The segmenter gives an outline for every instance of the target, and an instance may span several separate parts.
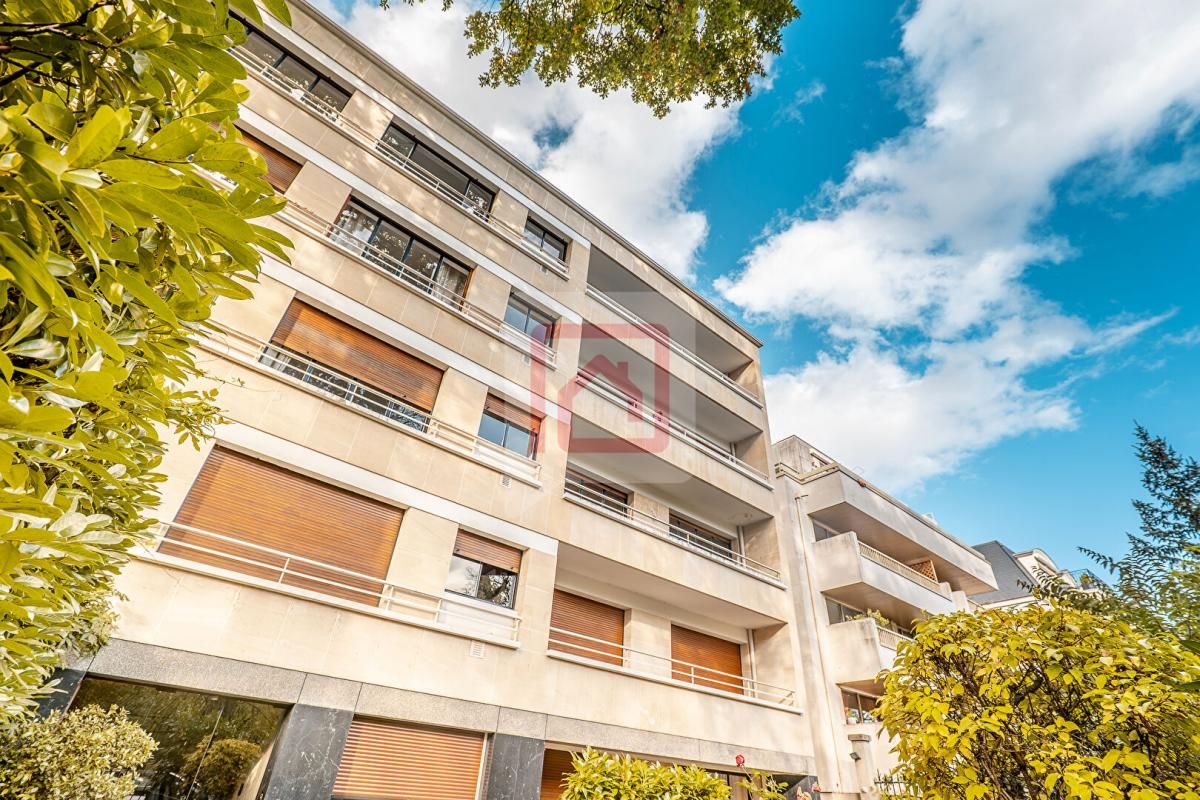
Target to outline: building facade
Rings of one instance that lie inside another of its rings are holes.
[[[1059,567],[1050,556],[1039,548],[1017,553],[1001,542],[994,540],[974,546],[991,564],[997,588],[971,595],[971,601],[984,608],[998,608],[1019,609],[1032,604],[1044,602],[1035,595],[1034,589],[1048,579],[1053,579],[1069,590],[1087,591],[1096,589],[1097,581],[1088,571],[1082,570],[1076,573]]]
[[[760,373],[759,342],[662,268],[306,3],[297,1],[291,28],[268,19],[237,52],[252,77],[239,126],[290,205],[266,223],[294,243],[289,263],[268,258],[252,301],[220,302],[199,358],[229,420],[203,448],[175,447],[167,456],[157,538],[124,570],[116,636],[101,652],[66,669],[47,707],[118,702],[160,742],[137,791],[140,798],[227,797],[243,800],[554,800],[572,752],[587,746],[733,773],[737,756],[798,786],[856,794],[885,766],[882,756],[863,766],[859,735],[875,736],[864,699],[848,724],[845,697],[869,698],[889,652],[918,615],[966,607],[962,592],[990,587],[990,570],[978,555],[793,438],[772,449]],[[887,624],[851,618],[868,610],[884,614]]]
[[[794,435],[775,444],[775,475],[780,507],[780,524],[791,547],[785,556],[803,657],[801,669],[821,788],[853,793],[866,791],[895,766],[890,744],[873,711],[882,689],[879,673],[890,668],[917,620],[933,615],[972,610],[969,594],[996,588],[991,566],[983,556],[940,528],[933,520],[916,512]]]

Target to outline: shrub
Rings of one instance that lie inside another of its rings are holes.
[[[239,739],[219,739],[209,746],[207,740],[200,743],[185,760],[181,777],[181,785],[188,788],[188,800],[226,800],[233,797],[239,792],[246,777],[262,756],[263,750],[252,742]]]
[[[115,706],[105,710],[93,705],[67,713],[55,712],[43,719],[23,720],[0,732],[0,796],[7,800],[125,800],[133,792],[137,772],[156,748],[154,740],[121,709]]]

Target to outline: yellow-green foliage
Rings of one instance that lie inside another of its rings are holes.
[[[125,800],[133,791],[137,771],[155,750],[155,742],[140,726],[129,720],[126,711],[115,707],[105,710],[93,705],[67,713],[54,712],[44,719],[23,720],[6,729],[0,729],[0,796],[8,800]]]
[[[730,788],[725,781],[700,767],[667,765],[649,762],[628,756],[618,756],[590,750],[573,757],[574,770],[566,778],[563,800],[659,800],[664,797],[673,800],[729,800]]]
[[[1200,800],[1200,696],[1180,691],[1180,683],[1200,677],[1200,659],[1169,636],[1149,637],[1123,623],[1077,609],[1033,607],[1019,611],[992,611],[936,617],[920,625],[914,641],[904,646],[886,680],[886,693],[877,710],[887,730],[896,740],[900,764],[897,776],[925,800],[1108,799],[1112,798]]]
[[[184,388],[198,370],[189,351],[218,296],[244,298],[259,266],[261,248],[282,256],[283,237],[251,221],[279,209],[282,203],[262,178],[266,164],[240,141],[231,123],[247,90],[237,82],[246,72],[226,50],[245,34],[222,0],[0,0],[0,569],[0,721],[25,712],[67,646],[94,647],[103,637],[104,609],[116,572],[147,527],[141,512],[156,499],[163,432],[186,439],[202,436],[217,418],[211,395]],[[242,13],[260,20],[253,0],[231,0]],[[238,188],[216,188],[202,170],[223,175]],[[282,0],[262,0],[271,10],[287,16]]]

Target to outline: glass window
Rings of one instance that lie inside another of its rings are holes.
[[[366,243],[370,241],[380,220],[377,215],[354,203],[350,203],[343,209],[337,223],[338,230],[334,237],[335,241],[345,244],[350,244],[355,241]]]
[[[468,176],[422,145],[418,144],[411,157],[411,161],[419,166],[435,179],[460,194],[464,194],[470,181]]]
[[[465,293],[469,272],[463,268],[444,258],[436,273],[435,282],[448,292],[458,297],[462,297]]]
[[[527,218],[523,234],[525,239],[556,259],[560,261],[565,261],[567,245],[565,240],[552,233],[544,226],[531,218]]]
[[[453,555],[447,585],[448,591],[476,598],[480,600],[509,608],[513,608],[517,578],[515,573],[490,565],[481,563],[458,555]]]
[[[384,153],[390,157],[403,161],[410,157],[416,144],[415,140],[393,124],[384,134],[380,141],[384,146]]]
[[[393,268],[402,263],[411,238],[407,233],[388,222],[384,221],[380,223],[372,239],[371,243],[386,257],[394,261]]]
[[[700,526],[672,512],[669,517],[670,532],[672,537],[685,541],[713,554],[725,557],[731,556],[733,552],[733,545],[730,539]]]
[[[535,340],[549,347],[554,325],[553,319],[518,297],[510,294],[504,317],[506,322],[513,327],[525,333]]]
[[[268,66],[275,66],[284,55],[284,51],[256,31],[248,30],[246,43],[241,46],[257,59]]]
[[[283,720],[286,710],[269,704],[196,692],[86,677],[81,684],[72,706],[98,705],[105,708],[114,704],[127,710],[132,720],[142,726],[158,743],[158,747],[138,776],[134,797],[149,800],[227,800],[256,796],[257,786],[249,785],[262,770],[263,762]]]
[[[314,85],[317,79],[317,73],[291,56],[287,56],[276,66],[279,72],[290,79],[303,89],[307,90]]]
[[[849,724],[872,723],[878,721],[875,711],[878,699],[871,696],[843,690],[842,695],[843,703],[846,715],[846,720]]]
[[[312,95],[337,111],[343,110],[349,99],[349,93],[325,79],[321,79],[310,90]]]
[[[482,417],[479,433],[479,437],[526,457],[532,457],[536,443],[536,438],[531,431],[507,420],[502,419],[486,411]]]
[[[568,466],[566,473],[566,483],[567,487],[577,492],[585,499],[626,515],[629,513],[629,493],[615,486],[586,474],[573,467]]]
[[[414,239],[404,262],[415,271],[432,279],[442,258],[442,254],[420,241]]]
[[[485,216],[489,213],[494,201],[494,193],[490,190],[484,187],[472,180],[465,193],[468,206],[479,214]]]

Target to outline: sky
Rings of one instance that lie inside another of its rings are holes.
[[[1200,2],[1151,0],[1133,5],[1115,0],[920,0],[913,2],[798,0],[803,15],[784,32],[784,47],[749,100],[725,109],[685,103],[660,120],[619,93],[603,99],[574,85],[543,86],[531,76],[518,87],[488,90],[476,83],[483,64],[466,59],[461,25],[469,6],[394,4],[384,11],[367,0],[322,0],[351,31],[760,337],[773,438],[798,434],[971,543],[999,539],[1018,551],[1041,546],[1065,568],[1092,566],[1078,546],[1119,554],[1138,521],[1129,501],[1141,493],[1132,432],[1135,419],[1188,454],[1200,456],[1200,48]]]

